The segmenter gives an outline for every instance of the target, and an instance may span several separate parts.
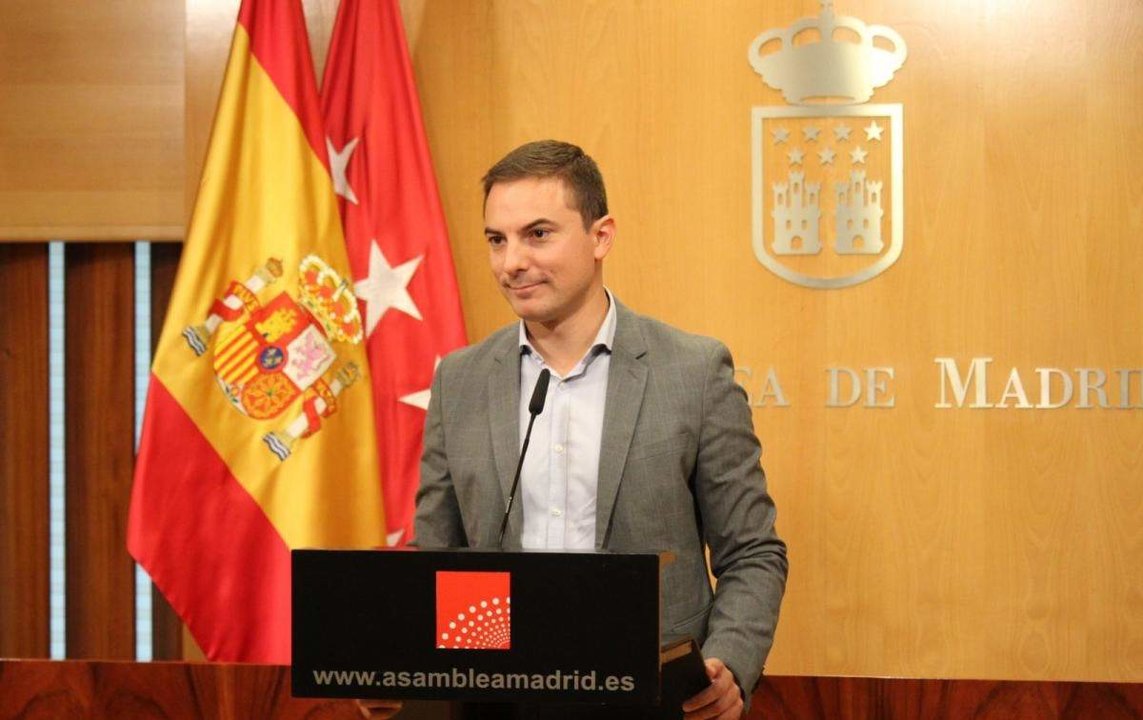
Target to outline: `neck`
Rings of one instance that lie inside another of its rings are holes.
[[[549,323],[524,321],[529,340],[545,361],[561,377],[571,371],[591,346],[609,311],[609,301],[606,293],[600,285],[576,312],[567,318]]]

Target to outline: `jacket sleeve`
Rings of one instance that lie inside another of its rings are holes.
[[[724,345],[717,342],[707,356],[702,415],[695,480],[695,489],[705,540],[710,550],[710,567],[717,583],[702,654],[720,659],[733,671],[748,704],[772,644],[788,568],[786,547],[775,531],[776,512],[760,463],[761,447],[755,434],[744,390],[734,381],[732,357]]]
[[[414,546],[429,548],[464,547],[468,545],[455,489],[450,472],[445,443],[445,426],[443,414],[445,386],[444,378],[448,364],[447,358],[438,368],[434,378],[424,430],[420,485],[416,497]]]

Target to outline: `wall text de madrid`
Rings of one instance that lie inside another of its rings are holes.
[[[1001,366],[991,357],[953,358],[933,357],[931,374],[933,407],[938,409],[1053,410],[1065,408],[1143,410],[1143,367],[1077,367],[1040,366],[1032,367]],[[828,408],[895,408],[898,398],[895,383],[897,372],[894,366],[856,367],[831,364],[823,369],[824,406]],[[738,366],[735,371],[736,379],[746,389],[750,406],[761,408],[784,408],[797,404],[797,398],[787,393],[777,367]]]

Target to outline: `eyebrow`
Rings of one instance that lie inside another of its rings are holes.
[[[544,225],[556,225],[555,222],[546,218],[540,218],[533,221],[524,227],[523,230],[526,232],[531,230],[539,226]]]
[[[546,218],[541,217],[529,223],[522,228],[523,232],[526,233],[540,226],[546,225],[553,226],[557,225],[556,222]],[[484,233],[486,236],[493,235],[505,235],[502,231],[489,227],[484,227]]]

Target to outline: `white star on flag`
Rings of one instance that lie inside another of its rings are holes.
[[[350,202],[356,205],[358,201],[355,194],[349,184],[347,177],[347,167],[351,156],[360,139],[355,137],[338,152],[330,139],[327,135],[326,141],[330,164],[331,174],[336,194],[345,198]]]
[[[431,395],[431,379],[430,381],[430,387],[412,393],[399,398],[400,402],[419,408],[423,410],[427,411]],[[435,359],[433,368],[434,374],[441,361],[439,354]]]
[[[868,153],[862,147],[856,147],[850,154],[852,163],[856,164],[865,162],[866,157]]]
[[[880,140],[882,139],[882,133],[884,128],[877,124],[876,120],[872,120],[870,125],[864,128],[867,141]]]
[[[418,320],[424,319],[408,292],[407,287],[418,266],[423,259],[423,255],[408,261],[395,268],[391,267],[374,238],[370,246],[369,269],[367,277],[355,283],[355,294],[366,302],[366,335],[371,335],[385,312],[391,308],[399,310]]]

